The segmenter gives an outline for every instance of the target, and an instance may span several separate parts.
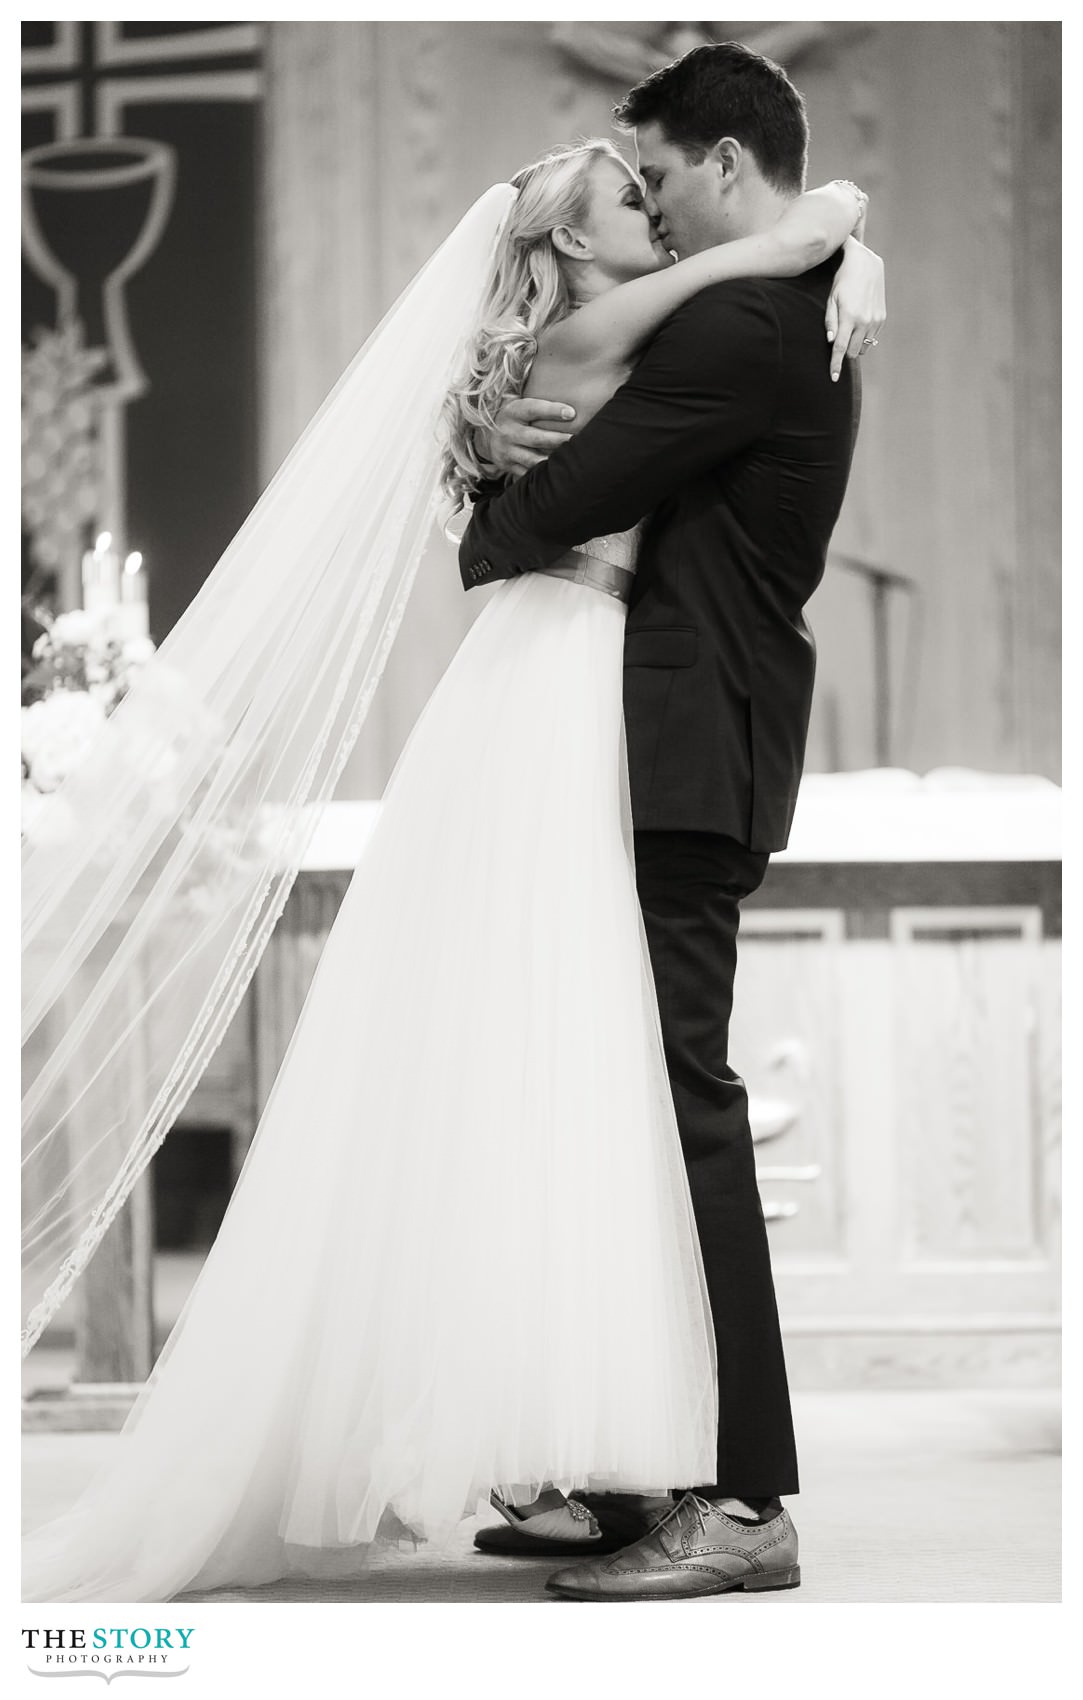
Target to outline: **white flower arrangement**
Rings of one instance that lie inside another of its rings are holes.
[[[58,615],[34,643],[32,654],[36,667],[23,684],[36,697],[21,709],[21,744],[23,771],[22,813],[24,834],[34,832],[44,801],[85,758],[106,719],[127,692],[133,672],[147,663],[156,650],[151,638],[120,639],[113,628],[109,608],[96,612],[74,609]]]
[[[107,715],[103,703],[87,691],[60,688],[22,709],[22,758],[31,784],[41,794],[54,792],[69,772],[77,766],[93,743]]]
[[[183,878],[172,896],[173,912],[204,921],[222,915],[251,889],[255,877],[282,864],[282,848],[295,824],[291,810],[269,806],[250,812],[240,797],[209,821],[200,817],[204,798],[218,777],[217,758],[226,751],[227,732],[219,716],[198,700],[184,676],[159,660],[142,685],[144,715],[132,715],[111,754],[133,781],[127,804],[145,821],[160,818],[174,848],[187,840],[188,861]],[[108,617],[78,609],[57,617],[33,645],[34,671],[26,682],[44,693],[22,708],[22,831],[29,846],[63,849],[81,829],[74,798],[63,795],[63,780],[78,769],[137,671],[156,653],[153,641],[139,637],[122,642],[110,634]],[[114,826],[115,838],[123,845],[127,823],[119,817]],[[190,776],[198,770],[201,776],[193,788]]]

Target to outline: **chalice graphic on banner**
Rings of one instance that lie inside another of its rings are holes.
[[[126,547],[125,456],[125,407],[148,388],[129,325],[125,287],[157,246],[173,205],[177,157],[169,145],[144,138],[115,137],[51,143],[27,151],[22,161],[22,231],[26,261],[56,295],[56,326],[37,326],[23,360],[23,510],[37,562],[57,572],[61,607],[79,606],[82,595],[82,558],[88,537],[108,533],[122,553]]]

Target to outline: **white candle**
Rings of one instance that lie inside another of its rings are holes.
[[[82,556],[82,606],[87,611],[94,611],[99,605],[98,593],[99,589],[98,555],[87,550]]]
[[[146,602],[146,575],[143,569],[143,555],[136,550],[126,557],[121,582],[121,602],[125,604],[140,602]]]
[[[149,612],[147,594],[147,577],[141,552],[134,551],[126,557],[120,579],[120,606],[117,610],[117,627],[122,640],[149,636]]]
[[[112,549],[112,533],[102,531],[96,539],[93,552],[83,555],[83,605],[85,610],[92,611],[115,606],[119,598],[120,563],[117,555]]]

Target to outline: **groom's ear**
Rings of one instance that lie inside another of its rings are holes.
[[[740,176],[744,160],[744,150],[741,143],[735,138],[726,136],[720,139],[710,149],[707,158],[708,162],[716,171],[720,187],[725,190],[731,188]]]

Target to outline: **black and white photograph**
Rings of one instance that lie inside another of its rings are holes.
[[[250,1626],[320,1622],[356,1638],[380,1606],[635,1604],[634,1614],[462,1617],[472,1686],[545,1677],[545,1645],[618,1645],[626,1631],[672,1661],[758,1648],[744,1679],[802,1681],[769,1650],[821,1619],[750,1620],[740,1607],[1061,1605],[1061,25],[1058,20],[586,21],[582,20],[21,21],[21,1445],[21,1603],[5,1664],[21,1694],[45,1678],[177,1678],[214,1695]],[[316,1663],[312,1693],[360,1691]],[[481,1623],[517,1627],[485,1663]],[[711,1620],[658,1615],[672,1603],[713,1607]],[[856,1674],[835,1695],[896,1693]],[[587,1694],[556,1661],[547,1688]],[[449,1620],[423,1608],[398,1637]]]

